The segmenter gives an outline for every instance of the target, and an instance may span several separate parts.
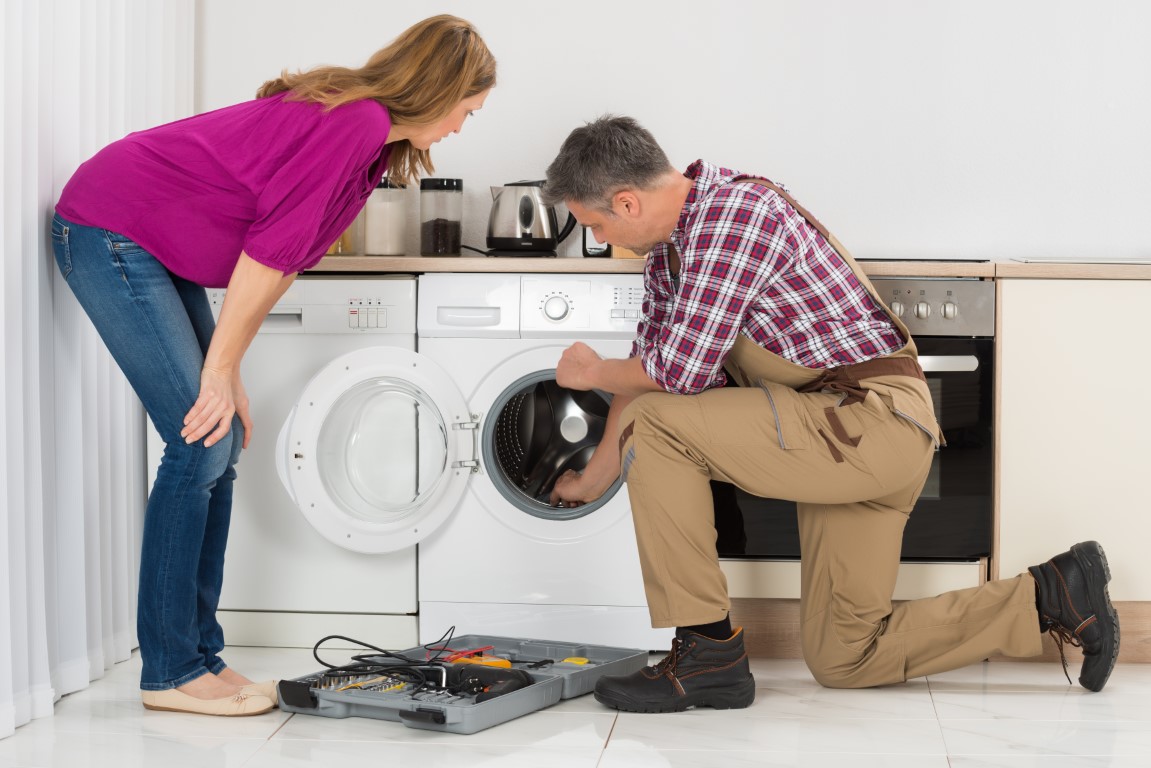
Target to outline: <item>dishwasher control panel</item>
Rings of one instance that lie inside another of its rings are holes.
[[[410,278],[377,277],[361,279],[321,278],[298,278],[276,303],[262,322],[259,333],[292,333],[343,334],[352,333],[415,334],[415,281]],[[218,320],[226,294],[226,289],[208,289],[208,297],[214,317]]]

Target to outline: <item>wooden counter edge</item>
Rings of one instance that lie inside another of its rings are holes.
[[[397,256],[327,256],[307,273],[415,274],[428,273],[638,274],[643,272],[644,259],[628,259],[559,257],[419,257]],[[920,261],[864,261],[859,262],[867,275],[874,277],[1021,279],[1088,279],[1151,280],[1151,265],[1102,264],[1096,263],[1063,264],[1010,262]]]

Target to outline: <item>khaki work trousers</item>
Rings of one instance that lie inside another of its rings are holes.
[[[720,388],[689,396],[655,393],[636,398],[621,414],[621,450],[653,627],[687,626],[723,620],[730,608],[726,580],[718,562],[710,479],[732,483],[753,495],[797,501],[801,554],[801,638],[804,657],[816,680],[828,687],[856,688],[890,684],[967,665],[995,653],[1021,657],[1040,654],[1041,642],[1033,580],[1029,574],[892,606],[904,526],[925,481],[934,450],[932,438],[920,426],[892,412],[890,401],[871,390],[864,401],[837,407],[841,397],[833,393],[799,393],[788,387],[768,382],[761,386]],[[827,408],[833,407],[839,424],[829,423]],[[844,433],[858,443],[839,440]]]

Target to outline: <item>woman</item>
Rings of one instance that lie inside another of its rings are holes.
[[[138,615],[142,700],[146,708],[232,716],[265,713],[275,705],[275,682],[253,683],[220,660],[225,638],[215,616],[220,593],[236,460],[254,432],[240,374],[240,361],[262,320],[299,271],[313,266],[348,226],[385,173],[401,184],[433,170],[428,149],[450,133],[458,133],[467,116],[480,108],[495,82],[496,61],[470,23],[444,14],[413,25],[359,69],[326,67],[273,79],[260,88],[256,99],[124,137],[82,165],[64,188],[52,225],[55,254],[60,270],[143,403],[166,447],[147,506],[141,558]],[[213,322],[205,287],[228,287],[217,325]]]

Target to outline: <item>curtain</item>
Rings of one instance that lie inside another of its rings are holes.
[[[4,0],[0,76],[5,92],[0,130],[3,170],[0,203],[0,552],[0,738],[32,719],[49,715],[59,697],[83,688],[118,661],[128,658],[135,646],[135,597],[140,528],[146,499],[145,418],[142,408],[58,273],[50,250],[49,223],[54,201],[76,166],[103,146],[129,132],[191,115],[193,102],[195,0]]]

